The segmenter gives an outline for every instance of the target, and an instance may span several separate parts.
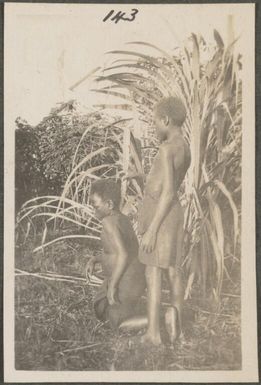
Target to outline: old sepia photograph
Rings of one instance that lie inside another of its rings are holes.
[[[4,346],[5,381],[38,382],[95,382],[108,381],[207,382],[258,381],[256,308],[254,158],[255,144],[254,65],[254,31],[255,9],[253,4],[67,4],[7,3],[5,7],[5,165]]]

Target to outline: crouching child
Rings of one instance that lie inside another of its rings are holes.
[[[145,266],[138,261],[138,251],[139,247],[137,238],[131,224],[129,218],[122,213],[119,208],[121,198],[120,187],[117,183],[111,180],[101,180],[93,183],[91,190],[91,203],[95,211],[95,215],[102,222],[101,242],[102,240],[103,253],[100,262],[101,262],[105,279],[94,300],[94,310],[97,318],[102,321],[109,321],[112,328],[117,329],[125,326],[131,329],[145,327],[147,323],[146,317],[141,316],[140,303],[140,299],[145,289]],[[92,274],[97,261],[94,256],[88,263],[87,268],[87,273]]]

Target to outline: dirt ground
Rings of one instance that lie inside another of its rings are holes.
[[[165,343],[160,347],[153,347],[141,344],[139,334],[114,333],[107,325],[96,320],[92,308],[92,300],[98,287],[89,286],[85,281],[67,282],[38,278],[33,276],[17,275],[15,291],[15,364],[17,370],[76,370],[80,371],[97,370],[239,370],[241,366],[240,289],[240,264],[235,261],[233,277],[225,278],[221,299],[218,305],[213,299],[204,300],[196,286],[191,298],[185,302],[184,319],[184,336],[173,346],[168,345],[162,328],[162,336]],[[87,258],[93,251],[82,244],[68,242],[58,243],[47,249],[44,253],[32,254],[32,242],[16,246],[16,268],[32,272],[51,271],[60,274],[84,278]],[[162,315],[168,302],[168,292],[165,288],[162,294]]]

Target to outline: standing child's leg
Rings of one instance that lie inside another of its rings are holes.
[[[171,300],[172,310],[169,310],[166,315],[169,317],[169,321],[173,323],[172,338],[170,338],[174,340],[180,335],[182,328],[182,312],[184,295],[184,291],[182,277],[180,270],[172,267],[171,266],[168,270],[169,281],[170,287]],[[175,341],[170,341],[173,342]]]
[[[160,310],[161,288],[161,269],[157,267],[153,266],[147,266],[146,269],[147,294],[147,303],[148,325],[147,331],[143,338],[143,342],[150,342],[156,345],[161,344],[160,329]]]
[[[167,311],[166,316],[166,323],[172,323],[170,337],[172,343],[175,339],[178,338],[182,330],[182,315],[184,295],[184,290],[181,266],[182,254],[184,237],[183,224],[182,220],[177,231],[176,244],[176,260],[175,267],[169,267],[168,272],[169,281],[171,298],[171,302],[172,308]]]
[[[179,319],[180,329],[182,328],[182,315],[184,296],[184,289],[182,271],[182,263],[184,244],[184,240],[183,217],[183,211],[182,216],[178,228],[176,242],[176,255],[175,268],[171,267],[169,269],[169,277],[171,284],[170,283],[171,288],[172,304],[177,308],[178,312]]]

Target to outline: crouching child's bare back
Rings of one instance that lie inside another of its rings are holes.
[[[134,318],[138,318],[139,327],[147,324],[145,318],[140,316],[141,311],[139,302],[145,288],[145,283],[144,266],[138,261],[138,241],[128,217],[121,213],[119,209],[120,199],[120,186],[112,180],[102,180],[92,184],[91,200],[97,218],[101,220],[102,224],[102,230],[101,237],[103,252],[100,262],[101,262],[105,279],[94,300],[94,307],[95,313],[98,319],[104,321],[108,320],[114,329],[121,327],[122,323]],[[97,259],[91,259],[88,265],[88,272],[92,273]]]

